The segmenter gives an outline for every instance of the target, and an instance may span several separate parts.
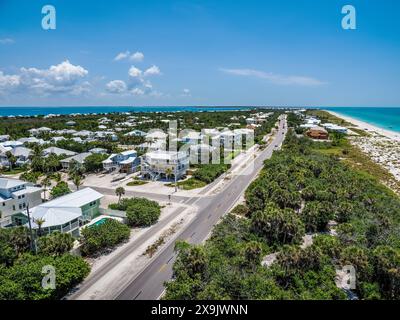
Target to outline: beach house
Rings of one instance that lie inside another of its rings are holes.
[[[79,167],[83,167],[85,160],[88,156],[92,155],[92,153],[88,152],[84,152],[86,153],[81,153],[67,158],[60,161],[61,164],[63,169],[66,170],[70,169],[71,165],[71,164],[75,163]]]
[[[318,126],[316,126],[311,128],[306,132],[306,134],[307,136],[313,139],[322,140],[324,140],[328,139],[328,131],[322,127]]]
[[[140,164],[140,160],[137,156],[137,152],[134,150],[129,150],[116,154],[111,154],[107,159],[102,162],[104,170],[111,172],[115,171],[116,172],[131,173],[137,170]]]
[[[189,156],[187,152],[183,152],[167,151],[157,150],[159,151],[149,152],[142,156],[141,165],[141,173],[142,177],[147,178],[152,180],[156,180],[164,178],[169,174],[169,178],[174,178],[179,179],[186,174],[186,172],[189,167]]]
[[[100,201],[103,195],[96,191],[90,188],[86,188],[80,190],[41,204],[30,209],[31,225],[33,229],[37,230],[40,228],[42,233],[47,234],[57,231],[64,233],[70,233],[75,237],[79,237],[79,228],[84,224],[90,221],[101,213],[99,211]],[[27,225],[28,221],[27,211],[18,214],[21,224]]]
[[[34,187],[33,184],[23,181],[14,179],[4,178],[0,178],[0,227],[4,227],[9,226],[13,224],[13,216],[26,210],[27,206],[33,207],[38,205],[42,203],[41,195],[42,189],[37,187]]]

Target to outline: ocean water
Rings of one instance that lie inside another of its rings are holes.
[[[381,128],[393,131],[400,132],[400,107],[340,107],[326,107],[325,110],[330,110],[336,112],[345,116],[348,116],[358,120],[363,121]]]
[[[28,107],[6,107],[0,106],[0,116],[24,116],[47,115],[52,114],[63,115],[79,113],[81,114],[96,113],[128,112],[170,112],[187,111],[191,112],[208,111],[218,111],[241,110],[251,109],[253,107],[196,107],[192,106],[182,107],[171,106],[165,107],[148,107],[106,106],[100,106],[92,107],[88,106],[72,107],[34,107],[36,106]]]

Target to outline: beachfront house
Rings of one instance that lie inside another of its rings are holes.
[[[33,207],[38,205],[42,203],[41,195],[42,189],[33,186],[33,184],[23,181],[14,179],[4,178],[0,178],[0,227],[5,227],[13,225],[13,217],[19,213],[23,212],[28,206]]]
[[[60,161],[60,162],[64,171],[70,169],[71,165],[74,163],[79,167],[83,167],[84,165],[85,159],[89,156],[93,154],[89,152],[84,152],[86,153],[81,153],[67,158]]]
[[[166,178],[168,173],[171,175],[168,178],[173,179],[176,175],[176,179],[180,179],[181,177],[185,175],[189,167],[189,156],[187,152],[183,152],[167,151],[157,150],[159,151],[150,152],[146,153],[142,158],[141,163],[141,173],[142,177],[147,178],[152,180],[156,180]]]
[[[116,172],[131,173],[136,171],[140,164],[140,160],[137,156],[137,152],[134,150],[129,150],[116,154],[111,154],[108,159],[103,161],[103,167],[105,171],[112,172]]]
[[[330,131],[337,132],[345,134],[348,134],[348,129],[345,127],[340,126],[332,123],[326,123],[321,125],[326,129]]]
[[[328,134],[327,130],[322,127],[319,126],[315,126],[315,127],[309,129],[306,133],[307,136],[313,139],[322,140],[324,140],[328,139]]]
[[[39,226],[38,221],[40,220],[44,221],[40,226],[41,231],[43,234],[47,234],[57,231],[64,233],[69,233],[75,237],[79,237],[79,228],[83,225],[99,215],[99,211],[100,201],[103,195],[96,191],[90,188],[86,188],[80,190],[41,204],[30,209],[31,224],[33,229],[38,230]],[[27,225],[29,221],[28,222],[27,211],[18,214],[18,219],[22,224]]]

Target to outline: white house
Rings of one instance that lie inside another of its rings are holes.
[[[20,143],[24,144],[34,143],[42,145],[46,143],[45,142],[43,139],[39,139],[35,137],[29,137],[25,138],[22,138],[18,139],[18,142],[22,142]]]
[[[137,156],[137,152],[134,150],[129,150],[116,154],[111,154],[108,159],[103,161],[103,169],[109,172],[115,171],[118,172],[131,173],[135,171],[138,167],[140,163],[140,159]]]
[[[125,136],[129,136],[144,137],[148,134],[147,133],[143,131],[139,130],[133,130],[133,131],[126,133]]]
[[[146,134],[146,140],[148,141],[165,140],[167,139],[168,135],[161,130],[156,130],[151,132],[150,132]]]
[[[36,128],[28,130],[29,133],[33,136],[34,136],[44,133],[49,133],[53,130],[51,128],[45,127],[41,127],[36,129]]]
[[[4,178],[0,178],[0,210],[1,214],[0,219],[0,227],[9,226],[13,224],[13,216],[25,210],[28,205],[31,207],[36,206],[42,203],[41,195],[42,189],[33,186],[33,184],[24,181],[13,179]]]
[[[71,151],[64,149],[56,147],[50,147],[43,150],[43,156],[45,156],[45,157],[51,154],[54,154],[58,156],[62,155],[69,156],[73,156],[77,154],[76,152]]]
[[[94,148],[92,149],[91,149],[88,151],[94,154],[107,154],[107,150],[103,148]]]
[[[9,140],[10,138],[10,136],[8,135],[0,135],[0,142],[4,142]]]
[[[16,164],[17,166],[21,166],[30,162],[30,157],[33,153],[33,151],[31,149],[23,147],[17,147],[10,150],[11,154],[17,158]]]
[[[328,130],[341,133],[346,134],[348,133],[348,129],[345,127],[340,126],[332,123],[326,123],[321,125],[326,128]]]
[[[175,177],[176,174],[176,179],[180,179],[182,176],[186,175],[186,172],[189,167],[189,155],[185,152],[165,151],[157,150],[159,151],[150,152],[146,153],[142,158],[141,165],[141,173],[144,178],[149,178],[153,180],[157,180],[161,178],[166,178],[166,174],[169,172],[171,175],[169,178]]]
[[[93,154],[89,152],[84,152],[86,153],[81,153],[67,158],[60,161],[61,165],[64,170],[68,170],[73,162],[75,162],[80,166],[82,167],[84,165],[85,159],[89,156]]]
[[[59,231],[63,233],[70,233],[75,237],[79,237],[79,227],[99,215],[99,209],[100,201],[103,195],[96,191],[90,188],[86,188],[80,190],[41,204],[35,207],[30,210],[31,224],[33,229],[38,229],[39,227],[37,222],[39,219],[44,221],[40,228],[46,234],[56,231]],[[26,223],[28,222],[27,213],[23,211]]]

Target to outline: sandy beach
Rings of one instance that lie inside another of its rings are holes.
[[[361,121],[339,113],[327,110],[323,110],[325,111],[344,120],[353,124],[357,127],[366,131],[370,133],[376,133],[380,135],[384,136],[397,141],[400,141],[400,132],[393,131],[381,128],[377,126],[375,126],[366,122]]]
[[[400,133],[380,128],[365,122],[354,119],[350,117],[326,110],[328,112],[355,125],[360,129],[364,130],[370,134],[369,136],[351,136],[349,139],[352,144],[357,146],[373,160],[373,161],[387,169],[397,181],[400,181]]]

